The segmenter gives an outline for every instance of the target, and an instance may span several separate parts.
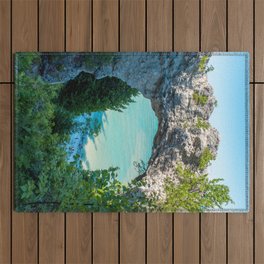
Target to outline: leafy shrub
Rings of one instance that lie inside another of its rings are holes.
[[[193,99],[197,105],[205,106],[208,100],[208,96],[204,95],[200,95],[197,91],[194,91],[193,95]]]
[[[203,72],[204,70],[205,72],[207,61],[208,63],[209,58],[209,57],[210,56],[206,55],[204,56],[200,59],[199,66],[199,71]]]
[[[210,127],[210,126],[208,122],[203,120],[202,118],[198,117],[196,126],[198,127],[196,128],[207,129]]]
[[[199,159],[199,166],[198,166],[200,170],[204,170],[208,165],[210,162],[211,161],[215,159],[214,155],[213,155],[208,147],[206,148],[205,148]]]
[[[219,183],[224,179],[214,179],[210,180],[207,174],[200,175],[195,173],[188,169],[184,169],[180,166],[178,166],[175,173],[176,173],[179,179],[179,184],[175,184],[170,180],[168,178],[165,184],[166,199],[161,209],[170,212],[180,211],[201,212],[207,209],[216,207],[221,208],[223,204],[227,204],[229,202],[233,202],[230,196],[228,187]]]

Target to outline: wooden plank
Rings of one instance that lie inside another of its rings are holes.
[[[94,51],[118,51],[118,37],[119,39],[118,32],[118,0],[105,1],[103,0],[98,0],[93,2],[93,43]]]
[[[260,0],[254,0],[255,2],[255,81],[258,82],[263,82],[264,80],[264,54],[263,50],[264,40],[264,1]]]
[[[147,263],[170,263],[173,261],[172,256],[172,214],[160,213],[149,213],[147,219]]]
[[[40,51],[64,51],[64,0],[39,0],[39,45]]]
[[[49,263],[53,263],[55,264],[60,263],[64,263],[64,221],[63,214],[51,213],[41,213],[39,217],[39,262],[44,264]]]
[[[252,197],[253,190],[253,181],[250,182],[251,204],[251,209],[249,214],[228,214],[228,263],[253,263],[253,195]],[[251,1],[243,0],[229,1],[228,11],[229,9],[228,24],[228,51],[250,51],[252,56],[253,46],[253,4]],[[251,116],[251,136],[253,131],[253,116]],[[253,72],[253,57],[251,57],[251,73]],[[250,164],[252,164],[253,152],[253,147],[250,152],[251,156],[251,160]],[[252,97],[251,93],[251,110],[253,110]],[[253,170],[251,166],[251,180],[253,179],[252,174]],[[251,138],[251,147],[253,142],[253,138]],[[253,75],[251,74],[251,79],[253,79]]]
[[[181,214],[175,213],[174,216],[174,263],[180,264],[184,263],[188,264],[192,264],[199,263],[199,214]]]
[[[246,51],[250,52],[250,80],[253,81],[253,1],[243,0],[229,0],[228,5],[228,51]]]
[[[14,263],[36,263],[38,254],[37,250],[38,244],[38,221],[37,214],[31,213],[20,213],[12,212],[12,259]],[[37,51],[37,45],[38,47],[37,38],[38,33],[37,26],[37,0],[31,0],[23,2],[20,0],[13,0],[12,7],[12,52],[23,51]]]
[[[264,197],[263,193],[264,183],[264,157],[263,153],[264,147],[263,133],[264,129],[264,107],[263,103],[264,99],[264,84],[260,85],[256,85],[255,92],[255,158],[256,156],[255,165],[255,263],[264,263],[264,253],[263,249],[264,239]]]
[[[120,216],[120,257],[121,263],[145,263],[145,243],[146,239],[145,234],[145,214],[141,213],[121,213]]]
[[[202,214],[201,217],[201,263],[226,263],[226,214],[211,213],[206,214]]]
[[[202,4],[201,9],[202,9],[201,20],[201,45],[202,51],[226,51],[226,1],[220,0],[202,0]]]
[[[199,0],[175,0],[174,5],[174,51],[199,51]]]
[[[94,213],[93,230],[93,263],[99,263],[97,264],[106,263],[118,263],[118,213]]]
[[[121,0],[120,5],[120,51],[144,51],[145,47],[145,0]],[[145,214],[141,213],[120,213],[120,259],[121,263],[145,263]]]
[[[11,263],[11,237],[10,233],[11,227],[11,183],[10,179],[11,171],[10,172],[11,164],[10,156],[11,146],[11,124],[10,120],[11,114],[11,85],[4,85],[0,84],[0,118],[1,122],[0,131],[0,234],[1,232],[0,241],[0,263]]]
[[[199,51],[199,0],[176,0],[174,3],[174,51]],[[183,214],[175,213],[174,216],[174,262],[179,264],[184,263],[194,264],[195,263],[199,263],[199,214]]]
[[[91,0],[66,0],[66,51],[91,51],[91,27],[92,23],[91,18]]]
[[[117,263],[119,258],[118,237],[119,222],[117,213],[93,213],[93,263]],[[93,51],[118,51],[118,0],[106,1],[98,0],[93,2]]]
[[[170,51],[173,49],[172,44],[172,38],[173,34],[172,29],[172,1],[166,0],[153,0],[147,2],[147,51]],[[172,214],[152,213],[147,215],[147,263],[167,263],[172,261]]]
[[[91,253],[92,243],[92,228],[91,223],[92,213],[66,213],[66,257],[67,263],[87,263],[91,262],[92,252]],[[66,5],[66,51],[91,51],[91,4],[91,0],[67,0]]]
[[[172,9],[173,5],[172,4],[172,0],[152,0],[147,2],[147,51],[172,51],[172,36],[173,38],[172,29],[172,15],[173,11]]]
[[[203,0],[201,8],[201,45],[202,51],[226,51],[226,1],[218,0],[210,1],[212,0]],[[206,214],[201,214],[201,257],[201,263],[225,263],[226,259],[226,214],[217,214],[210,213]]]
[[[0,34],[0,56],[1,60],[0,67],[0,82],[6,82],[10,81],[11,75],[10,77],[11,57],[11,37],[10,39],[11,31],[11,27],[10,23],[11,17],[10,18],[11,11],[10,13],[11,7],[11,0],[1,0],[0,3],[0,23],[1,27]]]
[[[40,51],[64,51],[64,0],[40,0],[39,5],[39,47]],[[39,213],[39,263],[63,263],[64,261],[64,214],[62,213]]]
[[[92,237],[91,218],[91,213],[67,213],[66,224],[66,257],[67,263],[90,263],[92,254],[91,252],[92,244],[91,235]]]
[[[120,5],[120,47],[121,51],[145,51],[145,0],[121,0]]]

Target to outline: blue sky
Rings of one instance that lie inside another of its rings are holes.
[[[229,186],[231,196],[235,204],[230,204],[225,207],[225,209],[233,209],[231,208],[245,210],[247,205],[246,194],[247,189],[246,182],[246,145],[245,141],[246,129],[246,109],[247,99],[245,95],[246,82],[245,75],[246,73],[245,68],[246,66],[245,53],[239,53],[234,56],[222,55],[214,55],[210,58],[209,65],[213,66],[214,70],[208,73],[208,77],[209,83],[214,87],[214,94],[218,102],[218,104],[210,118],[210,124],[220,132],[220,142],[217,157],[208,170],[210,178],[223,178],[226,185]]]

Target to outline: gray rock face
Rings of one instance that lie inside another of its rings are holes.
[[[82,71],[92,73],[99,79],[108,76],[114,76],[124,81],[129,85],[139,90],[145,97],[150,99],[152,103],[152,107],[159,121],[158,131],[154,140],[152,154],[148,164],[146,173],[142,176],[146,181],[146,187],[142,188],[142,191],[149,196],[157,196],[161,199],[165,199],[164,184],[165,179],[169,178],[178,184],[178,177],[175,172],[175,168],[178,164],[199,171],[199,160],[201,155],[206,148],[216,157],[219,140],[219,136],[217,130],[211,127],[202,128],[196,124],[201,120],[207,123],[217,101],[213,95],[213,88],[208,82],[206,73],[199,70],[199,64],[204,54],[176,53],[115,53],[114,58],[105,66],[87,65],[84,60],[85,56],[76,54],[64,56],[62,60],[58,60],[64,67],[58,67],[58,62],[48,62],[49,56],[44,54],[43,58],[43,62],[37,70],[45,81],[52,83],[63,83],[74,78]],[[206,96],[206,103],[200,104],[194,98],[194,93]],[[95,56],[101,56],[98,54],[92,54]]]

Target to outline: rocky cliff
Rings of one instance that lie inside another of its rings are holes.
[[[199,161],[203,152],[208,149],[212,155],[216,157],[219,140],[218,131],[208,123],[209,118],[214,109],[216,102],[211,85],[208,83],[206,71],[207,65],[203,61],[205,56],[209,58],[210,54],[182,53],[116,53],[108,55],[97,53],[92,53],[95,63],[91,63],[84,54],[57,55],[55,59],[44,53],[39,67],[34,68],[35,73],[41,74],[42,79],[50,83],[64,83],[74,78],[82,71],[94,74],[98,79],[108,76],[114,76],[124,81],[129,85],[137,89],[147,98],[151,100],[153,109],[158,117],[159,123],[158,131],[154,140],[152,155],[149,161],[146,173],[142,176],[146,181],[146,186],[141,190],[149,196],[156,195],[161,199],[165,198],[164,187],[164,180],[168,177],[178,184],[178,177],[174,169],[178,164],[203,174],[204,169],[199,168]],[[100,63],[100,56],[104,57],[105,63]]]

